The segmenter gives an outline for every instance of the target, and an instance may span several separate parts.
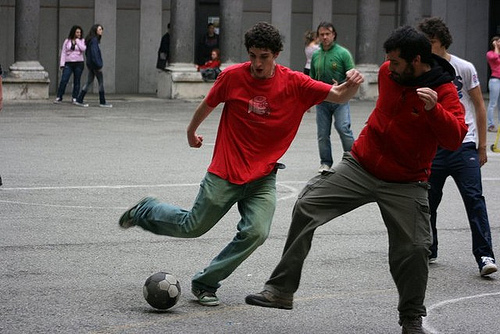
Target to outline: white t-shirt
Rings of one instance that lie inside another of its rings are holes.
[[[476,70],[473,64],[461,58],[451,55],[450,63],[454,68],[456,72],[456,76],[454,80],[454,83],[457,89],[460,101],[463,105],[465,109],[465,121],[468,126],[468,131],[462,143],[473,142],[477,143],[478,138],[477,133],[474,104],[468,92],[480,84]]]
[[[305,47],[306,63],[304,68],[306,69],[310,69],[311,63],[312,55],[315,51],[319,49],[319,45],[317,44],[312,44],[314,45],[309,45]]]

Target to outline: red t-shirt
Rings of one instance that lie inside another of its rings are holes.
[[[307,109],[325,100],[332,86],[322,82],[316,81],[300,72],[293,71],[286,67],[279,65],[275,66],[275,75],[268,79],[254,79],[250,73],[250,61],[226,68],[218,77],[206,98],[206,102],[209,106],[214,107],[221,103],[225,103],[221,117],[212,160],[208,171],[235,184],[244,184],[261,178],[272,172],[276,163],[289,147],[296,134],[304,113]]]

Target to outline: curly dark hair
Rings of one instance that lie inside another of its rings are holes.
[[[250,29],[245,33],[245,46],[248,52],[251,47],[262,49],[269,49],[272,53],[276,54],[283,50],[283,45],[281,36],[278,29],[272,25],[266,22],[259,22]]]
[[[414,60],[416,56],[420,55],[422,63],[431,64],[433,63],[431,43],[425,35],[409,25],[397,28],[393,31],[388,39],[384,42],[383,46],[386,53],[393,51],[399,50],[401,58],[408,62],[410,62]]]
[[[432,17],[422,20],[418,25],[418,29],[424,33],[429,39],[438,39],[447,50],[453,42],[451,34],[448,28],[442,19],[437,17]]]

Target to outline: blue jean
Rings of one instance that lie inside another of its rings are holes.
[[[431,175],[429,181],[431,185],[429,192],[429,203],[431,215],[431,225],[433,232],[433,243],[431,247],[431,253],[430,257],[437,257],[438,245],[437,229],[436,225],[437,217],[437,210],[443,195],[443,187],[448,176],[452,176],[462,197],[467,214],[472,235],[472,251],[478,265],[480,265],[482,256],[494,257],[489,223],[485,200],[482,194],[481,172],[478,154],[475,143],[464,143],[458,150],[454,151],[439,149],[432,163]]]
[[[95,78],[97,78],[99,87],[99,96],[100,104],[106,104],[104,89],[103,75],[102,70],[93,70],[89,68],[88,69],[88,78],[86,83],[83,87],[77,99],[77,102],[82,103],[90,85],[92,85],[93,82]]]
[[[81,78],[84,68],[84,62],[66,62],[64,66],[60,83],[58,89],[57,94],[57,98],[62,99],[66,89],[66,87],[72,74],[73,74],[73,87],[72,96],[75,100],[77,98],[80,91],[80,84]]]
[[[497,123],[494,120],[494,112],[496,108],[498,110],[500,99],[500,79],[491,77],[488,82],[489,90],[489,102],[487,112],[487,123],[488,127],[493,126]],[[500,121],[500,109],[498,112],[499,116]]]
[[[317,135],[320,159],[320,164],[325,164],[329,166],[333,165],[332,149],[330,135],[331,135],[332,119],[334,119],[334,126],[338,133],[341,141],[344,153],[350,151],[354,141],[354,137],[351,128],[350,110],[349,103],[343,104],[339,104],[327,102],[322,102],[316,106]]]
[[[331,170],[312,178],[300,193],[293,209],[292,220],[281,259],[263,288],[285,299],[293,299],[293,294],[298,290],[304,262],[311,248],[314,234],[316,229],[338,217],[368,203],[377,202],[388,232],[389,248],[389,261],[390,271],[399,293],[399,303],[398,308],[401,319],[426,315],[424,301],[428,276],[428,258],[431,241],[431,230],[429,221],[428,192],[428,182],[398,183],[381,181],[365,171],[350,153],[344,153],[342,161]]]
[[[144,229],[159,235],[165,235],[182,238],[196,238],[209,231],[229,210],[237,202],[241,218],[237,226],[238,231],[233,239],[211,262],[208,267],[193,276],[192,283],[192,288],[215,292],[220,286],[220,282],[226,278],[267,239],[276,205],[276,173],[273,172],[267,176],[249,183],[241,185],[233,184],[211,173],[207,173],[201,182],[199,192],[191,210],[185,210],[176,206],[154,200],[147,201],[137,209],[134,218],[134,223]]]

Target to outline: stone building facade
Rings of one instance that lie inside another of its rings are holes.
[[[223,65],[247,60],[247,56],[243,44],[243,33],[257,21],[268,21],[277,26],[284,37],[285,47],[278,60],[282,64],[301,72],[305,61],[303,35],[306,30],[314,30],[320,21],[332,21],[338,33],[338,43],[350,49],[357,64],[369,73],[384,61],[383,42],[394,28],[403,24],[414,24],[423,17],[440,16],[448,23],[455,41],[449,51],[474,62],[485,91],[488,73],[485,57],[489,38],[500,30],[498,1],[484,0],[126,0],[0,0],[0,63],[9,76],[27,69],[45,83],[48,93],[55,94],[60,75],[58,64],[61,45],[73,24],[82,25],[85,35],[94,23],[102,23],[104,30],[101,45],[104,61],[105,88],[108,93],[140,93],[155,94],[165,74],[155,68],[158,47],[162,36],[171,23],[171,64],[173,69],[192,70],[194,65],[197,42],[206,29],[207,21],[217,19],[219,24]],[[45,72],[48,78],[41,79]]]

